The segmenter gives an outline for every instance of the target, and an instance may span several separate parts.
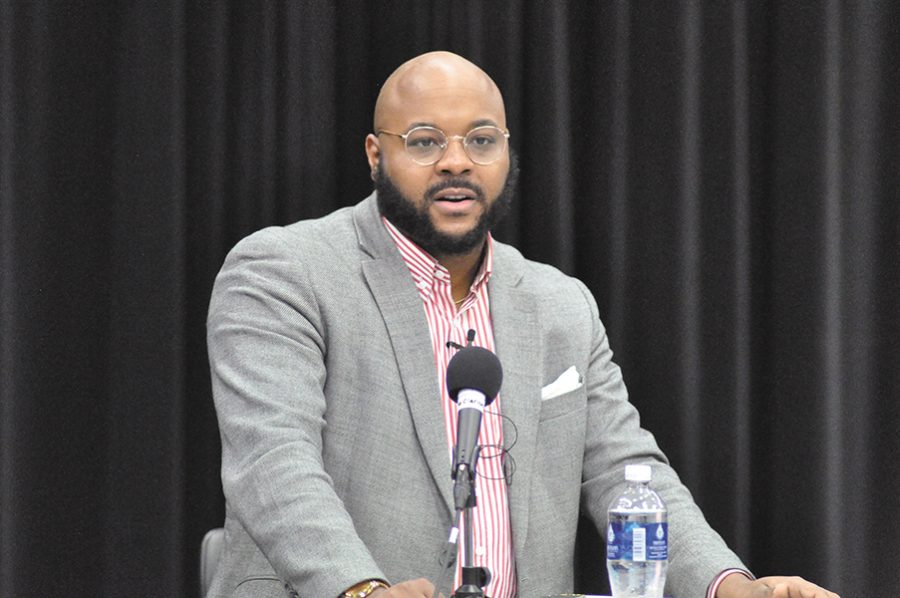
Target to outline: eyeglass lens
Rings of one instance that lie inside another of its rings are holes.
[[[436,163],[443,156],[448,144],[448,140],[445,134],[438,129],[431,127],[415,127],[407,133],[405,143],[407,151],[412,159],[418,163],[428,165]],[[505,148],[506,138],[504,134],[499,128],[491,126],[474,128],[466,135],[463,141],[464,149],[471,160],[479,164],[488,164],[495,161],[501,157]]]

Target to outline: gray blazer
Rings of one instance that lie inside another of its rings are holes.
[[[420,299],[407,268],[379,218],[374,195],[359,204],[319,219],[259,231],[240,242],[230,253],[215,283],[208,320],[208,339],[214,394],[222,441],[222,479],[226,502],[226,544],[210,597],[263,596],[329,598],[365,578],[384,578],[395,582],[418,577],[439,578],[439,559],[451,522],[452,501],[449,458],[429,330]],[[580,506],[604,530],[606,509],[622,485],[626,462],[653,462],[654,486],[669,504],[670,562],[667,591],[679,598],[699,597],[719,570],[743,565],[707,523],[630,403],[591,294],[582,283],[546,265],[528,261],[510,246],[495,242],[495,261],[489,291],[497,354],[503,364],[502,411],[515,425],[505,422],[504,433],[517,467],[508,492],[519,592],[525,598],[572,591],[574,540]],[[574,364],[583,377],[584,386],[556,398],[541,400],[541,389]]]

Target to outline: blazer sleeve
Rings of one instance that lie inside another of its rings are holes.
[[[214,398],[222,441],[222,482],[230,514],[237,519],[287,586],[305,596],[334,596],[363,578],[385,578],[358,534],[323,465],[323,429],[325,425],[325,339],[315,296],[300,252],[286,230],[272,227],[245,238],[229,254],[215,282],[207,324],[209,354]]]
[[[589,366],[585,381],[588,393],[587,430],[583,475],[582,500],[585,509],[605,538],[608,506],[624,487],[624,468],[627,463],[651,463],[653,471],[653,486],[667,504],[669,528],[669,564],[665,595],[684,596],[703,596],[708,585],[720,571],[730,568],[746,568],[708,523],[649,431],[642,429],[638,412],[628,399],[628,394],[619,368],[612,360],[612,352],[593,297],[583,284],[578,283],[590,308],[593,337]]]

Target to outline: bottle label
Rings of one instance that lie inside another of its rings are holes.
[[[635,522],[615,521],[609,523],[607,539],[607,560],[626,560],[638,562],[666,560],[668,555],[667,547],[668,533],[668,526],[666,522],[639,523]]]

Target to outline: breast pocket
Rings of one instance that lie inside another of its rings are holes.
[[[232,598],[298,598],[296,592],[291,591],[290,587],[283,583],[279,578],[270,576],[261,575],[259,576],[252,576],[245,579],[238,584],[232,594]]]
[[[586,405],[586,392],[583,385],[566,393],[549,399],[542,400],[539,420],[542,425],[551,420],[562,417],[567,415],[585,411]]]

